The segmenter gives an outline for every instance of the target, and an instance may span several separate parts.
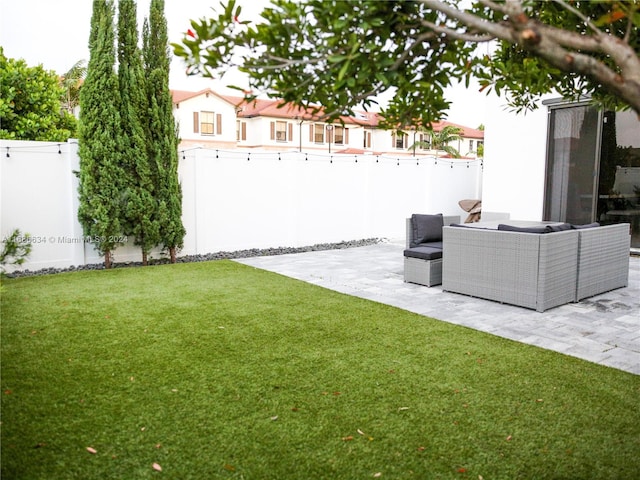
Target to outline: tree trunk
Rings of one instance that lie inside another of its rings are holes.
[[[148,257],[147,252],[143,251],[142,254],[142,262],[143,266],[147,266],[148,264]]]
[[[169,249],[170,257],[170,261],[172,264],[176,263],[176,247],[170,247]]]
[[[111,253],[108,249],[104,254],[105,262],[105,269],[110,269],[111,267]]]

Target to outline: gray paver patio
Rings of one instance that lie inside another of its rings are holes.
[[[241,259],[237,262],[274,272],[343,293],[390,305],[423,315],[569,355],[640,375],[640,257],[630,257],[630,269],[629,286],[574,303],[554,308],[542,313],[518,307],[442,291],[440,286],[430,288],[403,282],[403,259],[404,239],[387,241],[371,246]]]

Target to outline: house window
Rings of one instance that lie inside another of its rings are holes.
[[[281,121],[276,121],[275,124],[275,132],[276,140],[279,141],[286,141],[288,140],[287,135],[287,122]]]
[[[270,123],[270,139],[280,142],[288,142],[293,140],[293,124],[283,121],[274,121]]]
[[[469,140],[469,150],[467,151],[472,152],[474,151],[474,142],[473,140]]]
[[[420,135],[419,133],[419,148],[423,150],[427,150],[431,149],[431,137],[430,135],[421,133]]]
[[[333,143],[340,145],[343,145],[348,143],[348,129],[345,128],[341,126],[334,126],[333,134],[334,133]]]
[[[364,131],[364,135],[363,148],[367,149],[371,148],[372,142],[371,132]]]
[[[324,136],[325,126],[322,124],[314,124],[313,127],[313,141],[316,143],[324,143]]]
[[[200,133],[204,135],[212,135],[216,134],[220,135],[222,132],[222,119],[221,114],[216,114],[213,112],[201,111],[203,112],[194,112],[193,117],[193,121],[194,133]]]
[[[399,134],[395,132],[392,135],[392,139],[394,148],[399,149],[407,149],[408,135],[401,132]]]
[[[239,119],[236,123],[236,140],[239,141],[245,141],[246,139],[246,122],[241,122]]]
[[[213,135],[214,131],[215,113],[213,112],[208,112],[204,111],[200,113],[200,132],[204,135]]]

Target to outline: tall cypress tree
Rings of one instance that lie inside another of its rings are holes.
[[[78,217],[86,236],[91,238],[97,251],[104,256],[106,269],[111,267],[113,249],[117,247],[122,231],[120,220],[122,204],[121,190],[124,173],[120,165],[120,150],[117,140],[120,130],[120,122],[118,109],[119,97],[118,80],[114,70],[115,62],[114,5],[111,0],[94,0],[89,43],[90,57],[86,76],[80,96],[79,151],[80,162],[79,181],[79,206]]]
[[[154,186],[147,152],[146,131],[144,124],[148,110],[142,57],[138,42],[136,7],[134,0],[120,0],[118,15],[118,75],[120,90],[121,140],[123,147],[123,165],[126,171],[126,181],[125,194],[126,202],[123,219],[126,234],[132,236],[136,245],[140,246],[142,251],[142,262],[146,266],[149,251],[160,243],[159,232],[154,195]]]
[[[169,87],[170,55],[168,44],[167,24],[164,12],[164,0],[151,0],[149,19],[145,21],[143,32],[143,49],[149,106],[148,125],[148,149],[154,185],[154,192],[160,229],[160,240],[169,253],[173,264],[176,260],[176,250],[182,248],[185,231],[182,221],[182,194],[178,176],[178,140],[177,127],[172,109],[172,99]]]

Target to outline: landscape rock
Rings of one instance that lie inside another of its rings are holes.
[[[237,259],[261,256],[271,256],[287,254],[351,248],[379,244],[383,239],[375,238],[358,240],[344,241],[336,243],[325,243],[302,247],[282,247],[262,249],[249,249],[230,252],[222,251],[213,253],[181,256],[177,258],[177,263],[185,263],[220,260],[225,259]],[[34,271],[27,269],[4,274],[8,278],[14,278],[55,274],[67,272],[98,270],[105,270],[104,263],[72,266],[65,268],[46,268]],[[118,262],[112,264],[112,268],[121,268],[142,266],[141,262]],[[149,265],[170,264],[169,258],[167,258],[149,260]]]

